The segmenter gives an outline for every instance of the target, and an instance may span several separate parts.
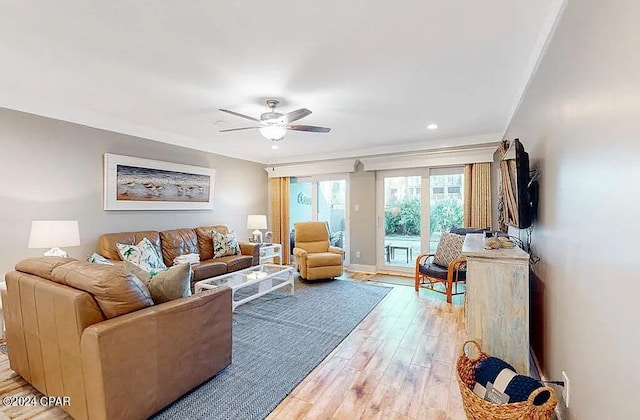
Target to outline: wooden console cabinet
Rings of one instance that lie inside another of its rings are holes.
[[[470,339],[478,341],[484,351],[493,356],[498,357],[508,362],[521,374],[530,375],[529,336],[529,255],[520,248],[491,250],[484,249],[484,234],[467,234],[461,254],[467,258],[467,269],[465,313],[466,336]]]

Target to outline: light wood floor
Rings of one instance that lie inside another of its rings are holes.
[[[463,314],[461,305],[448,305],[443,296],[424,290],[417,296],[413,287],[396,286],[385,298],[358,326],[271,414],[268,419],[424,419],[465,419],[455,374],[455,359],[464,340]],[[355,280],[365,280],[356,276]]]
[[[424,290],[417,295],[412,287],[395,285],[388,295],[316,369],[295,388],[269,416],[269,420],[284,419],[465,419],[455,376],[455,359],[463,339],[463,314],[461,305],[448,305],[443,296]],[[0,397],[7,395],[41,395],[9,368],[7,356],[0,354]],[[55,419],[68,417],[61,409],[37,407],[27,408],[0,406],[0,419]],[[347,273],[347,278],[357,281],[367,281],[371,276]]]

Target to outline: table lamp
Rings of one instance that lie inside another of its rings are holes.
[[[65,247],[80,246],[78,221],[66,220],[40,220],[32,222],[29,240],[28,244],[28,248],[52,248],[43,255],[48,256],[68,257],[68,253],[59,247]]]
[[[267,220],[266,215],[248,215],[247,220],[247,229],[249,230],[254,229],[251,236],[250,241],[257,243],[262,243],[262,234],[261,229],[267,229]]]

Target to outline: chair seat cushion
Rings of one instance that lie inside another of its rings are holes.
[[[419,272],[424,275],[440,279],[445,280],[447,279],[448,269],[445,267],[430,263],[429,263],[419,265]],[[458,280],[466,280],[466,271],[462,270],[458,274]]]
[[[322,253],[307,254],[307,267],[314,267],[337,266],[342,265],[342,257],[341,255],[329,252],[320,252]]]

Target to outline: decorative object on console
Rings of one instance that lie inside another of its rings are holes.
[[[262,243],[262,234],[261,230],[267,229],[267,219],[266,215],[247,215],[247,230],[251,230],[254,229],[250,238],[250,242],[258,243]]]
[[[264,236],[264,243],[268,245],[271,245],[273,240],[273,232],[269,231],[267,231]]]
[[[226,234],[216,231],[212,231],[212,238],[213,246],[214,258],[219,258],[225,256],[231,256],[240,254],[240,248],[236,236],[234,232],[230,232]]]
[[[511,241],[505,237],[490,237],[486,239],[484,249],[511,249],[515,247],[515,243]]]
[[[58,247],[71,247],[80,245],[78,221],[72,220],[37,220],[32,222],[28,244],[28,248],[52,248],[43,254],[46,256],[68,257],[68,253]]]
[[[104,157],[104,210],[212,210],[213,206],[215,175],[216,171],[213,169],[106,153]]]

